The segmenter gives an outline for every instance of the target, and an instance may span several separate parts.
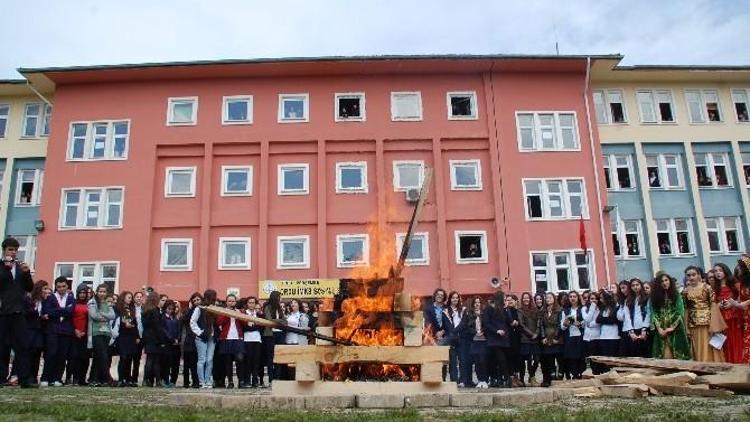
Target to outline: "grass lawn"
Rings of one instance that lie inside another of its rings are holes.
[[[726,422],[732,420],[750,421],[750,397],[739,396],[726,399],[714,399],[671,397],[654,397],[638,400],[612,399],[573,399],[547,405],[538,405],[520,408],[502,408],[466,410],[453,409],[430,410],[370,411],[349,409],[327,412],[311,412],[259,409],[236,410],[170,406],[165,401],[170,392],[183,390],[86,388],[65,387],[36,390],[23,390],[15,388],[0,388],[0,421],[132,421],[235,421],[253,420],[276,421],[385,421],[392,422],[422,420],[433,421],[456,420],[479,421],[555,421],[570,420],[593,421],[623,421],[636,420],[659,421],[697,421],[706,420]]]

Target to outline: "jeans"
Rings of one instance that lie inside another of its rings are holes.
[[[213,385],[213,360],[215,344],[213,337],[206,342],[199,338],[196,338],[196,348],[198,357],[197,366],[198,379],[201,385]]]

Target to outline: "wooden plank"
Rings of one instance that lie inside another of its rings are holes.
[[[696,380],[697,383],[704,383],[713,387],[724,388],[737,392],[750,393],[750,372],[733,370],[725,373],[714,375],[707,375],[699,376]]]
[[[657,388],[659,386],[685,386],[694,381],[698,376],[689,372],[682,372],[659,376],[655,376],[635,374],[630,374],[626,376],[622,376],[616,373],[601,374],[597,380],[607,385],[630,384],[642,384]]]
[[[610,366],[664,369],[671,371],[686,371],[698,374],[716,374],[732,370],[735,368],[742,368],[750,373],[750,368],[745,365],[740,365],[724,363],[715,363],[688,361],[683,360],[669,359],[637,358],[620,358],[600,356],[591,356],[590,359],[595,362]]]
[[[320,381],[320,372],[319,365],[315,362],[297,362],[295,366],[295,380],[299,382],[305,382]]]
[[[423,336],[424,316],[421,311],[414,311],[416,312],[401,313],[399,316],[404,333],[404,346],[414,347],[415,346],[423,346]]]
[[[429,362],[421,365],[420,372],[420,381],[424,383],[442,383],[443,379],[442,375],[443,363],[441,362]]]
[[[695,386],[661,385],[663,386],[652,386],[657,390],[665,394],[674,395],[696,397],[726,397],[731,396],[735,393],[731,391],[719,389],[709,389],[708,386],[703,387]]]
[[[400,346],[320,346],[310,345],[306,346],[280,345],[275,347],[274,358],[274,363],[283,364],[310,361],[322,363],[369,362],[379,362],[397,364],[420,364],[430,362],[447,362],[449,355],[449,347],[445,346],[404,347]]]
[[[320,327],[320,326],[315,329],[316,333],[321,334],[327,336],[333,336],[333,327]],[[321,346],[328,346],[333,345],[333,343],[329,341],[320,338],[316,338],[315,340],[315,344]]]
[[[641,384],[627,384],[625,385],[604,385],[599,388],[604,396],[628,398],[641,398],[649,395],[649,387]]]
[[[412,295],[409,293],[396,293],[394,300],[394,311],[396,312],[409,311],[413,311],[412,306]]]
[[[633,373],[637,373],[643,375],[650,375],[654,376],[667,374],[671,372],[665,369],[645,368],[627,367],[613,367],[610,371],[615,371],[622,375],[625,375]]]
[[[362,394],[383,394],[387,395],[398,394],[408,395],[413,394],[436,393],[458,393],[457,384],[453,382],[430,383],[414,382],[339,382],[323,381],[305,382],[274,380],[271,395],[276,396],[290,396],[294,395],[315,396],[322,396]]]
[[[578,387],[573,389],[573,397],[580,398],[595,398],[603,396],[601,390],[597,387],[588,386],[590,387]]]
[[[565,389],[577,388],[590,387],[599,387],[604,383],[599,379],[593,378],[591,379],[586,379],[566,381],[553,381],[552,384],[553,387]]]

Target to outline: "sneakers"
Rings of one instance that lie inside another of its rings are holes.
[[[49,386],[49,383],[47,381],[43,381],[40,383],[40,387],[45,388]]]
[[[488,383],[486,382],[481,382],[481,381],[477,384],[476,388],[479,389],[488,389],[489,387]]]
[[[56,381],[52,383],[51,386],[56,387],[62,387],[63,385],[64,384],[59,381]]]

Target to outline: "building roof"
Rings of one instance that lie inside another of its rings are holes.
[[[634,81],[649,82],[742,82],[746,83],[750,82],[750,65],[639,65],[625,66],[617,65],[610,68],[608,63],[597,62],[592,67],[592,82],[599,82]]]
[[[28,95],[33,94],[33,92],[28,85],[28,81],[25,79],[0,79],[0,96],[11,96]]]

